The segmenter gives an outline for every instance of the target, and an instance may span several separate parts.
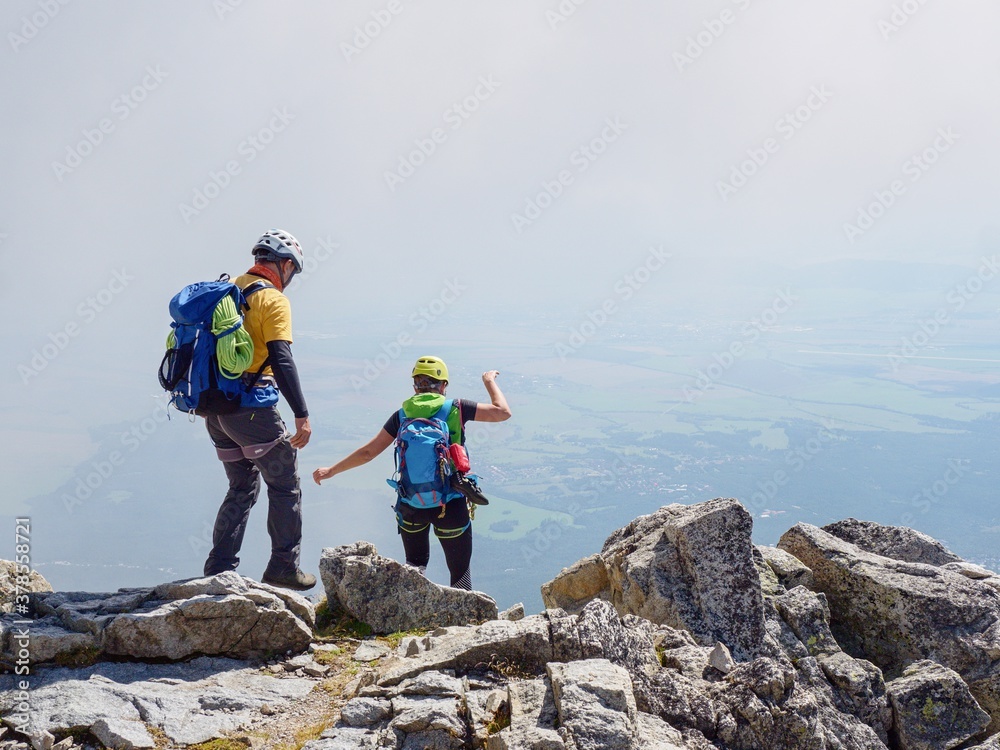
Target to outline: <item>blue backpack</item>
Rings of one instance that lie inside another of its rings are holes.
[[[426,508],[441,506],[459,494],[451,489],[450,482],[453,471],[449,453],[450,433],[447,420],[455,401],[448,399],[434,415],[428,418],[408,418],[402,408],[399,412],[400,424],[395,443],[395,475],[386,482],[396,490],[401,500],[416,508]]]
[[[274,286],[265,280],[255,282],[243,290],[229,281],[229,275],[223,274],[218,280],[188,285],[171,299],[169,306],[172,330],[167,341],[167,351],[160,365],[159,383],[170,395],[170,404],[181,411],[200,415],[233,413],[240,407],[245,393],[254,386],[267,364],[267,359],[251,381],[246,381],[242,373],[225,372],[219,365],[219,342],[234,334],[241,328],[249,297],[256,292]],[[217,306],[231,298],[232,307],[224,306],[231,314],[232,323],[227,329],[212,332]]]

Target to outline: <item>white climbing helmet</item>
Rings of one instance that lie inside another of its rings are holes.
[[[302,248],[294,236],[284,230],[276,229],[270,229],[259,238],[253,248],[253,255],[259,255],[265,250],[272,256],[281,259],[291,259],[296,266],[296,273],[300,273],[304,266],[304,258]]]

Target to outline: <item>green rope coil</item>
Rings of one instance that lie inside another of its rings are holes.
[[[254,353],[252,338],[241,325],[229,334],[219,337],[221,333],[240,323],[240,316],[232,297],[227,295],[218,304],[213,312],[212,333],[217,336],[216,352],[220,373],[230,381],[239,378],[252,364]]]

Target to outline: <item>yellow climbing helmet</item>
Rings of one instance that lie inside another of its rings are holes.
[[[422,356],[416,361],[411,374],[414,378],[419,375],[425,375],[440,381],[449,381],[449,376],[447,366],[440,358],[432,356]]]

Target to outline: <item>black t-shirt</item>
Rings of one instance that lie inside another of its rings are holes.
[[[463,399],[459,400],[454,401],[459,407],[461,415],[462,425],[462,444],[465,444],[465,424],[475,419],[478,403],[475,401]],[[397,436],[401,424],[399,410],[396,410],[384,424],[383,429],[394,438]]]

